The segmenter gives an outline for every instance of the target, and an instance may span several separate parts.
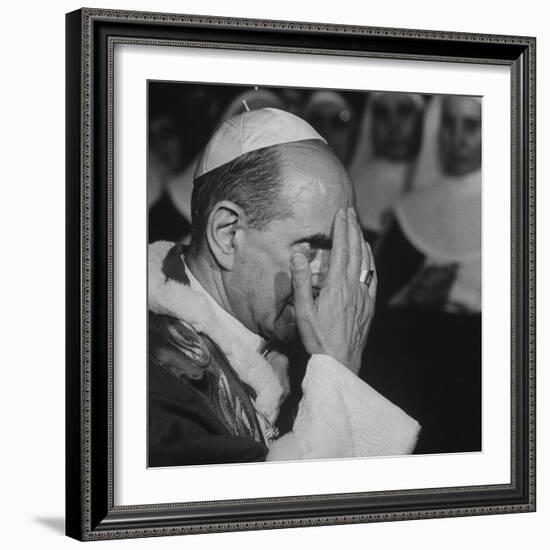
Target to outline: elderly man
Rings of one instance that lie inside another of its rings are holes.
[[[320,135],[303,120],[282,110],[268,108],[243,113],[224,122],[215,132],[198,162],[192,199],[193,236],[190,248],[160,241],[149,246],[149,466],[157,466],[402,454],[413,451],[420,425],[356,377],[374,310],[377,283],[372,254],[362,237],[353,206],[353,189],[346,171]],[[275,422],[288,390],[286,358],[277,351],[278,345],[299,336],[310,357],[302,384],[303,396],[291,431],[279,437]]]

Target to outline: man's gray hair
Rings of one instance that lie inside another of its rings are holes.
[[[215,205],[223,200],[229,200],[240,206],[244,211],[249,225],[256,229],[264,229],[271,221],[284,219],[292,215],[292,203],[283,195],[282,177],[283,167],[281,146],[276,145],[249,152],[195,179],[191,202],[192,228],[192,240],[195,245],[201,242],[205,235],[209,216]],[[313,144],[323,146],[322,141],[306,140]]]

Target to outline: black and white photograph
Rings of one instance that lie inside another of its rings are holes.
[[[339,550],[345,548],[364,550],[537,550],[549,545],[550,487],[544,456],[550,456],[550,408],[546,394],[550,356],[550,246],[544,241],[550,234],[550,164],[546,152],[550,146],[550,34],[545,3],[534,0],[499,5],[470,0],[448,5],[436,0],[377,2],[319,2],[231,0],[126,0],[48,3],[5,3],[1,97],[3,138],[2,289],[5,382],[2,387],[2,548],[9,550],[72,550],[78,548],[121,550]]]
[[[67,13],[67,112],[66,534],[79,540],[149,537],[495,515],[536,510],[535,456],[535,37],[485,34],[182,14],[84,8]]]
[[[399,91],[280,87],[151,80],[147,81],[147,214],[148,312],[147,468],[242,463],[482,452],[482,154],[483,100],[479,96],[422,93],[406,89]]]

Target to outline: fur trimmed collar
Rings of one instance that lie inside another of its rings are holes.
[[[189,281],[184,269],[180,245],[164,241],[159,241],[149,245],[148,264],[148,301],[149,309],[155,313],[172,316],[188,323],[199,333],[207,335],[218,345],[241,380],[253,388],[256,393],[254,407],[272,423],[276,420],[282,402],[288,394],[289,387],[286,363],[278,361],[271,364],[257,351],[251,348],[243,333],[224,323],[216,308],[204,294],[191,288]],[[167,265],[174,261],[179,262],[181,268],[180,277],[171,276],[167,271]]]

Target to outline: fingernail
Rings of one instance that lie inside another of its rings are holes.
[[[299,269],[305,267],[307,264],[306,258],[301,254],[296,254],[292,255],[291,260],[292,266]]]

